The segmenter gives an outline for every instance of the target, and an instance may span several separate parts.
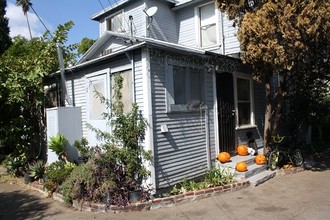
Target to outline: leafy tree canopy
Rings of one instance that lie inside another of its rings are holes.
[[[28,40],[20,36],[14,38],[11,46],[0,58],[0,103],[2,107],[0,111],[0,149],[6,152],[25,153],[31,160],[40,154],[40,150],[44,143],[45,139],[44,134],[44,117],[43,113],[44,95],[44,88],[43,81],[45,76],[58,70],[59,66],[56,45],[66,43],[68,31],[73,27],[73,22],[69,22],[63,25],[59,25],[52,38],[49,38],[49,33],[45,33],[43,37]],[[70,53],[74,48],[70,46],[63,49],[66,64],[71,61],[76,57]]]
[[[81,42],[79,43],[78,48],[78,55],[82,55],[94,44],[96,40],[91,39],[87,38],[83,38]]]
[[[234,19],[239,28],[238,33],[238,38],[241,45],[242,61],[253,66],[254,72],[256,78],[264,81],[266,92],[265,137],[266,145],[271,133],[276,133],[282,114],[282,107],[285,99],[291,95],[296,94],[302,94],[301,91],[305,90],[305,96],[309,96],[306,90],[313,93],[311,96],[323,94],[329,80],[330,38],[330,2],[325,0],[217,0],[219,9],[227,13],[231,19]],[[276,89],[277,93],[272,93],[272,77],[277,73],[280,78],[280,86]]]

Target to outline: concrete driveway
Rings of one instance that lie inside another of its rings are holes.
[[[0,220],[11,219],[74,219],[80,220],[89,219],[154,219],[152,220],[163,219],[175,220],[182,219],[218,219],[281,219],[330,219],[330,189],[329,185],[330,177],[330,170],[326,170],[321,172],[305,171],[290,175],[276,177],[269,181],[257,187],[250,187],[242,190],[221,195],[169,208],[164,208],[141,212],[119,213],[97,213],[81,212],[49,198],[43,198],[39,192],[27,189],[26,185],[20,184],[0,183]]]

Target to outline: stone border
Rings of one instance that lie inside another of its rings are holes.
[[[167,207],[171,207],[182,204],[214,196],[229,192],[235,191],[246,188],[250,186],[250,181],[241,181],[243,182],[238,182],[221,186],[194,191],[190,191],[185,193],[168,197],[162,198],[156,198],[147,202],[130,204],[124,207],[112,206],[108,207],[104,204],[88,203],[80,203],[76,200],[73,201],[73,207],[74,207],[81,211],[98,212],[124,212],[139,211],[143,211]]]

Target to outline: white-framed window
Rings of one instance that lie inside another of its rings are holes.
[[[207,4],[196,8],[198,27],[198,34],[197,32],[198,38],[197,36],[199,46],[204,48],[207,47],[211,47],[217,45],[217,33],[216,16],[216,12],[215,3],[213,2],[208,4]]]
[[[115,80],[115,76],[116,74],[120,74],[121,75],[123,80],[122,83],[122,88],[121,90],[122,96],[121,100],[123,104],[123,111],[124,113],[128,113],[131,112],[132,108],[132,72],[129,68],[129,70],[119,71],[121,72],[116,72],[111,75],[111,96],[113,100],[114,98],[114,94]]]
[[[125,32],[124,19],[124,15],[123,11],[120,12],[106,19],[106,28],[108,31],[119,32]]]
[[[236,119],[237,124],[236,124],[238,128],[242,127],[253,126],[255,125],[254,116],[254,110],[253,81],[252,76],[247,74],[235,74],[234,82],[235,94]]]
[[[195,68],[177,65],[169,65],[167,69],[166,81],[167,101],[167,108],[168,112],[177,112],[194,111],[199,110],[203,106],[205,99],[205,78],[204,70],[199,68]]]

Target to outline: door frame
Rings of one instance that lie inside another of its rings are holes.
[[[216,152],[219,153],[222,151],[226,151],[235,154],[236,148],[236,119],[235,96],[235,90],[234,81],[235,77],[234,73],[228,72],[215,72],[214,81],[215,79],[215,106],[216,112],[215,110],[216,120],[215,119],[216,127],[216,145],[217,147]],[[232,119],[229,122],[229,130],[225,131],[227,136],[228,140],[223,140],[222,130],[224,130],[222,123],[223,123],[222,119],[220,115],[222,106],[221,107],[220,98],[221,89],[220,77],[229,77],[227,79],[227,88],[224,88],[224,91],[226,91],[224,98],[231,99],[230,102],[231,110],[226,112],[228,119]],[[226,147],[222,147],[223,143],[228,145]],[[227,94],[229,90],[230,94]],[[223,74],[228,74],[226,75]]]

